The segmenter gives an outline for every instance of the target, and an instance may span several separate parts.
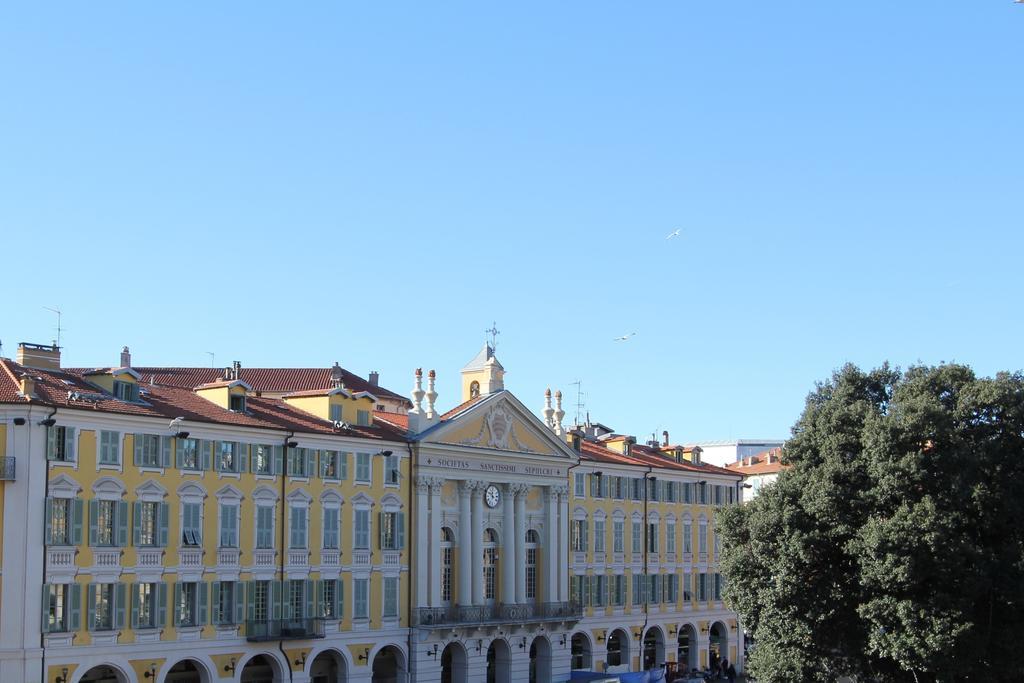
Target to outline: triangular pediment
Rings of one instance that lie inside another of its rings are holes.
[[[434,443],[455,445],[462,447],[525,453],[574,460],[576,455],[566,442],[549,428],[508,391],[500,391],[476,402],[417,437],[422,443]]]

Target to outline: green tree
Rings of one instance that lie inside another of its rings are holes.
[[[1018,373],[978,379],[968,367],[953,364],[913,368],[902,374],[886,366],[867,373],[848,365],[812,391],[782,455],[789,467],[749,505],[722,510],[718,525],[723,537],[722,569],[728,578],[727,595],[757,642],[747,666],[763,682],[835,681],[842,674],[855,674],[862,680],[899,681],[1024,680],[1024,378]]]

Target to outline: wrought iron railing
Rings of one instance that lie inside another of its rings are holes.
[[[247,640],[251,642],[274,640],[296,640],[321,638],[325,637],[324,624],[324,618],[304,618],[302,619],[247,620],[245,624]]]
[[[442,607],[423,607],[416,610],[416,626],[426,627],[500,623],[515,623],[520,624],[559,621],[578,621],[582,616],[582,608],[577,602],[552,602],[554,603],[497,604],[474,606],[464,606],[454,605]]]
[[[16,473],[16,458],[13,456],[2,456],[0,459],[0,480],[9,481],[14,481]]]

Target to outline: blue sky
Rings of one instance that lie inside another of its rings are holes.
[[[442,404],[458,402],[458,369],[476,353],[494,320],[509,389],[537,410],[546,385],[576,396],[570,383],[581,379],[591,417],[641,437],[667,428],[675,441],[786,436],[813,384],[843,363],[966,361],[982,374],[1020,367],[1024,92],[1024,8],[1007,0],[968,2],[507,3],[417,3],[346,7],[333,3],[93,3],[0,8],[0,230],[8,273],[0,319],[4,355],[13,356],[17,341],[50,341],[55,319],[43,306],[63,308],[68,365],[110,365],[127,343],[138,365],[205,365],[212,350],[218,364],[327,366],[336,360],[359,374],[380,369],[385,386],[406,393],[415,367],[437,368]],[[636,331],[625,344],[611,338]]]

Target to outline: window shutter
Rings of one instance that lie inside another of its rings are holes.
[[[46,454],[48,460],[56,460],[56,438],[57,428],[53,427],[47,427],[47,433]]]
[[[52,536],[52,514],[53,502],[52,498],[48,497],[45,500],[45,510],[44,515],[45,519],[44,542],[45,545],[51,545],[53,541]]]
[[[284,450],[283,446],[273,446],[272,474],[279,475],[283,473],[284,459]]]
[[[340,461],[340,479],[344,481],[348,479],[348,469],[349,453],[343,452],[339,452],[338,456]]]
[[[116,505],[116,515],[117,537],[116,539],[118,547],[127,547],[128,543],[128,503],[124,501],[118,501]]]
[[[95,620],[95,598],[96,586],[92,583],[87,584],[87,596],[86,600],[87,604],[87,630],[92,631]]]
[[[283,585],[282,581],[275,580],[275,581],[270,582],[270,599],[272,606],[272,618],[275,620],[280,620],[282,616]]]
[[[132,528],[133,545],[137,547],[141,546],[141,515],[143,503],[137,501],[132,503],[132,517],[133,521]]]
[[[168,544],[168,534],[169,506],[165,503],[159,503],[157,512],[158,516],[158,526],[157,545],[160,547],[166,547]]]
[[[306,449],[305,456],[305,463],[304,474],[310,477],[314,476],[315,458],[313,449]]]
[[[133,629],[137,629],[139,625],[139,600],[137,587],[141,584],[135,583],[128,583],[128,593],[131,604],[130,617],[130,627]]]
[[[175,438],[175,467],[178,469],[183,469],[184,465],[184,439]]]
[[[179,607],[181,603],[182,591],[181,583],[176,581],[174,585],[173,602],[171,608],[173,625],[177,627],[179,624],[180,611]]]
[[[591,606],[591,581],[585,576],[581,576],[580,578],[582,585],[582,601],[584,606]]]
[[[248,444],[236,443],[237,455],[237,471],[241,473],[246,473],[248,469],[249,453],[249,449]]]
[[[211,460],[211,442],[204,440],[197,441],[197,448],[199,449],[200,453],[197,459],[197,464],[202,467],[203,470],[208,471],[212,469]]]
[[[74,462],[76,458],[75,445],[76,445],[75,432],[75,428],[71,427],[66,427],[64,431],[65,460],[69,462]]]
[[[396,549],[404,549],[405,543],[405,513],[401,512],[397,513],[396,536],[397,540],[396,545]]]
[[[162,628],[166,626],[167,598],[167,584],[162,582],[157,584],[157,603],[156,624],[158,628]]]
[[[339,620],[343,619],[343,611],[345,602],[344,599],[344,591],[345,583],[343,579],[340,578],[335,580],[335,614],[337,619]]]
[[[118,583],[115,589],[113,599],[114,597],[113,624],[115,629],[119,629],[124,628],[125,624],[126,609],[126,584],[122,583]]]
[[[246,582],[246,607],[247,617],[249,621],[255,621],[255,612],[256,580],[250,580]]]
[[[221,581],[214,581],[210,583],[212,588],[211,603],[211,623],[215,625],[225,623],[225,615],[222,614],[221,609],[221,601],[220,597],[221,591]]]
[[[81,605],[82,601],[81,592],[81,585],[77,583],[72,583],[69,587],[69,631],[75,632],[81,629]]]
[[[311,618],[316,616],[314,594],[314,585],[312,580],[306,579],[304,582],[305,604],[305,611],[303,616],[306,618]]]
[[[96,523],[98,515],[98,501],[94,499],[89,501],[89,546],[93,547],[97,545],[98,540],[97,527]]]
[[[234,624],[242,624],[245,620],[246,609],[245,594],[245,583],[238,581],[234,581],[234,594],[233,598],[234,604]]]
[[[326,478],[328,465],[330,457],[330,451],[324,450],[318,451],[319,463],[318,476],[323,479]]]
[[[82,529],[83,525],[83,501],[76,498],[71,501],[72,520],[71,533],[71,543],[74,545],[81,545],[82,541],[83,533]]]
[[[141,466],[143,459],[143,435],[136,432],[133,436],[133,464],[136,466]]]
[[[213,469],[218,472],[222,471],[221,441],[212,441],[213,453]]]
[[[208,620],[207,609],[208,611],[208,583],[200,581],[197,585],[198,601],[196,624],[200,626],[205,625]]]
[[[43,584],[41,596],[41,630],[44,634],[49,632],[49,601],[51,586],[50,584]]]
[[[384,522],[383,512],[379,512],[378,516],[379,548],[383,550],[385,547],[384,531],[385,527]]]
[[[161,467],[166,468],[170,467],[170,437],[164,436],[160,436],[160,447],[161,451],[160,458]]]

